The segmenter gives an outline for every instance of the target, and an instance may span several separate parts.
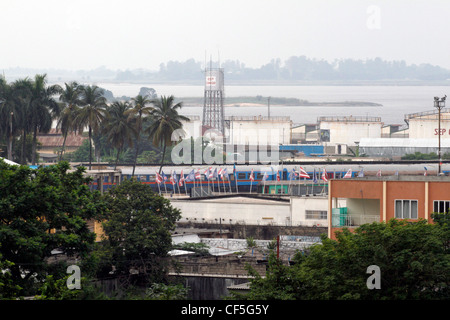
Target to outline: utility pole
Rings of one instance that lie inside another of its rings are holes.
[[[441,109],[445,107],[446,94],[443,98],[435,97],[434,98],[434,107],[438,109],[438,155],[439,159],[438,170],[438,175],[442,175],[442,163],[441,142]]]
[[[278,234],[277,239],[277,261],[279,258],[280,249],[279,251],[280,244],[280,237]]]

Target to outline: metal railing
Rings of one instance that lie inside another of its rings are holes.
[[[321,117],[318,117],[317,123],[318,122],[368,122],[381,122],[381,117],[361,116],[325,116]]]
[[[368,223],[379,222],[381,218],[377,215],[359,215],[339,214],[332,214],[332,226],[335,227],[357,227]]]

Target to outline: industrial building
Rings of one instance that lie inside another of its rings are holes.
[[[392,130],[392,126],[389,135],[386,129],[381,137],[366,137],[361,139],[359,144],[361,153],[368,156],[392,158],[404,156],[406,154],[413,154],[417,152],[428,154],[433,152],[437,154],[439,146],[439,135],[440,139],[441,149],[442,153],[450,152],[450,109],[442,109],[440,113],[440,135],[439,132],[439,110],[433,110],[405,115],[406,127],[402,126],[397,128],[397,130]]]
[[[258,225],[289,226],[309,226],[307,227],[319,226],[323,227],[327,226],[327,213],[328,197],[324,195],[305,197],[293,197],[274,198],[257,196],[253,197],[244,195],[240,195],[198,199],[176,198],[172,198],[171,203],[173,207],[180,209],[183,217],[179,220],[183,223],[191,222],[215,224],[235,224]],[[340,201],[339,204],[345,207],[345,201]]]
[[[225,124],[227,141],[231,144],[236,145],[270,145],[291,144],[291,134],[292,122],[289,116],[266,117],[264,116],[234,116],[230,117],[225,117]]]

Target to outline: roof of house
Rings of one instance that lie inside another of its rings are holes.
[[[62,135],[60,130],[52,129],[49,133],[45,134],[40,134],[36,137],[43,147],[60,147],[63,145],[64,139],[63,135]],[[65,146],[68,147],[80,147],[84,141],[89,138],[83,136],[80,134],[69,133],[67,136]]]

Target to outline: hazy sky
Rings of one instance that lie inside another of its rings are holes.
[[[239,60],[250,67],[259,67],[274,58],[280,58],[282,62],[291,56],[304,56],[330,61],[341,58],[364,59],[378,57],[388,60],[404,60],[408,63],[431,63],[450,69],[450,0],[403,1],[397,0],[213,0],[158,0],[144,1],[130,0],[122,1],[106,0],[73,1],[63,0],[0,0],[0,69],[15,67],[81,69],[92,69],[103,65],[112,69],[126,69],[143,68],[157,70],[160,63],[172,60],[185,61],[191,57],[200,62],[211,55],[215,61],[220,51],[220,60]]]

